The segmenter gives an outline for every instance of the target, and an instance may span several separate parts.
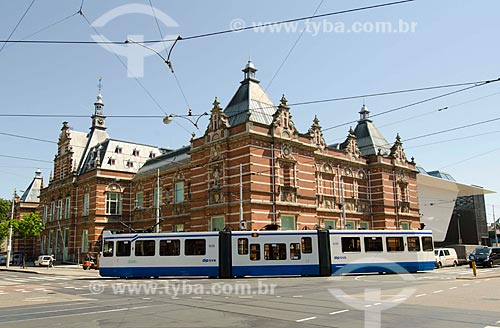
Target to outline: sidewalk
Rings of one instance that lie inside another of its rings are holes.
[[[0,272],[16,272],[36,274],[53,275],[75,276],[82,277],[96,278],[100,277],[98,270],[83,270],[82,265],[72,264],[65,264],[55,265],[54,268],[40,267],[36,267],[32,265],[23,268],[17,265],[13,266],[11,265],[8,270],[5,266],[0,266]]]

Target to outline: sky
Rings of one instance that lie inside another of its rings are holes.
[[[257,70],[257,77],[274,103],[278,104],[283,93],[288,100],[295,125],[304,134],[318,116],[328,145],[345,140],[350,126],[354,127],[364,101],[375,124],[390,143],[394,142],[397,132],[401,136],[406,155],[428,171],[439,170],[450,173],[457,181],[500,192],[500,179],[497,174],[500,130],[498,107],[500,100],[500,82],[493,82],[432,100],[428,99],[468,87],[462,86],[293,106],[298,103],[445,85],[494,80],[500,77],[498,54],[500,50],[498,41],[500,2],[493,0],[476,1],[422,0],[328,16],[271,27],[192,38],[209,33],[273,22],[382,4],[377,1],[339,0],[293,1],[289,0],[219,1],[176,1],[142,0],[131,1],[63,0],[44,1],[22,0],[14,1],[0,0],[0,40],[91,41],[133,41],[126,44],[105,45],[92,43],[0,43],[0,198],[11,199],[13,191],[27,188],[37,168],[41,168],[44,181],[48,183],[62,122],[67,121],[75,131],[88,131],[101,76],[106,125],[111,138],[174,149],[189,144],[192,132],[201,137],[207,127],[207,117],[201,117],[198,130],[186,119],[177,117],[168,126],[161,122],[167,114],[186,115],[190,107],[194,115],[210,112],[215,96],[225,108],[243,78],[242,70],[250,57]],[[500,216],[500,194],[485,196],[488,221]],[[173,42],[146,43],[150,50],[135,43],[144,40],[174,39],[179,35],[185,38],[176,43],[169,56],[175,76],[161,57],[166,58]],[[384,112],[418,102],[422,103],[386,113]]]

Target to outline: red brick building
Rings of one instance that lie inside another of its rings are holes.
[[[415,162],[406,158],[399,135],[391,146],[369,120],[369,111],[363,106],[357,128],[349,131],[343,144],[327,146],[317,117],[312,118],[312,125],[305,134],[296,129],[286,98],[282,97],[279,105],[275,106],[263,90],[255,76],[256,68],[250,61],[243,71],[244,79],[226,108],[222,109],[217,99],[213,103],[208,126],[202,137],[191,140],[191,145],[163,155],[146,163],[131,181],[136,196],[133,228],[155,225],[156,216],[160,218],[162,231],[198,231],[228,228],[237,229],[241,226],[248,229],[259,229],[272,226],[284,229],[313,229],[317,227],[330,227],[340,229],[419,229],[419,214]]]
[[[243,71],[245,77],[225,109],[215,98],[207,127],[202,137],[190,139],[190,145],[173,151],[111,139],[106,131],[102,97],[98,95],[89,133],[74,131],[63,123],[49,185],[40,192],[40,210],[46,221],[46,230],[40,240],[41,253],[55,253],[58,259],[75,262],[83,253],[99,251],[102,230],[127,231],[160,230],[165,231],[199,231],[242,228],[252,230],[268,228],[291,229],[313,229],[320,227],[343,229],[416,229],[420,227],[415,162],[406,158],[399,135],[389,144],[370,121],[368,109],[363,105],[357,127],[348,131],[344,142],[327,146],[317,117],[311,117],[311,127],[305,132],[298,131],[294,123],[291,110],[284,95],[277,107],[265,93],[256,77],[256,68],[249,62]]]

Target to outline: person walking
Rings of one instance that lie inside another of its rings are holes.
[[[47,268],[47,269],[52,268],[54,268],[54,264],[53,264],[55,260],[55,259],[54,255],[51,255],[49,260],[49,264]]]

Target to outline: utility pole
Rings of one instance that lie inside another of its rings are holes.
[[[14,189],[12,202],[11,207],[11,217],[9,223],[9,232],[7,244],[7,251],[6,268],[8,269],[10,266],[11,255],[12,245],[12,232],[13,234],[12,227],[12,223],[14,219],[14,208],[16,192],[16,189]]]
[[[497,248],[499,244],[497,229],[498,222],[500,219],[496,220],[495,221],[495,216],[494,205],[492,205],[493,215],[493,225],[494,225],[493,229],[495,237],[496,243]]]
[[[158,233],[159,233],[160,208],[160,171],[158,168],[157,173],[157,183],[156,202],[156,217],[155,232]]]
[[[240,162],[240,175],[239,179],[240,185],[239,194],[240,192],[239,201],[239,224],[240,230],[246,230],[245,226],[244,228],[243,217],[243,195],[242,178],[243,172],[242,165]]]
[[[457,214],[457,219],[458,235],[458,243],[461,244],[462,244],[461,232],[460,225],[460,219],[461,215],[459,214]]]

